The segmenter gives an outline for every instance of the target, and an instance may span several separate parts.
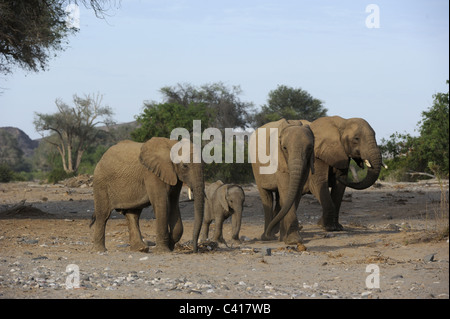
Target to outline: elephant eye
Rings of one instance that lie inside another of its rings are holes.
[[[185,170],[186,169],[188,168],[188,164],[184,163],[183,162],[182,166]]]

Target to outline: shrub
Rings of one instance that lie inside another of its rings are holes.
[[[58,169],[53,169],[49,174],[47,178],[48,182],[51,183],[57,183],[62,180],[75,176],[75,174],[73,173],[68,173],[63,170],[64,169],[56,168]]]
[[[10,182],[13,178],[13,172],[7,164],[0,164],[0,182],[5,183]]]

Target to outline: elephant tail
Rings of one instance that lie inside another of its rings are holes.
[[[92,213],[91,221],[89,225],[89,228],[91,228],[93,224],[94,224],[96,220],[95,211],[94,211],[93,215]]]

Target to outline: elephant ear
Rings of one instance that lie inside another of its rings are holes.
[[[336,122],[334,117],[324,117],[316,120],[309,125],[314,135],[314,149],[315,157],[320,159],[330,166],[340,169],[344,169],[348,168],[348,156],[341,141],[341,134],[342,128],[338,125],[340,121]]]
[[[227,198],[228,192],[228,185],[221,185],[216,191],[216,197],[220,204],[223,208],[225,211],[229,212],[229,207]]]
[[[164,182],[168,184],[173,186],[177,184],[178,180],[175,170],[174,165],[170,158],[170,151],[173,144],[168,139],[159,137],[154,137],[149,140],[143,144],[141,148],[140,157],[140,162],[149,170],[157,176]]]

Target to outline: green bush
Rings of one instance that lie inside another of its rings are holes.
[[[0,164],[0,182],[5,183],[10,182],[13,178],[13,172],[7,164]]]
[[[75,176],[75,174],[73,173],[68,173],[66,172],[62,169],[56,168],[58,169],[53,169],[49,174],[47,178],[48,182],[51,183],[57,183],[62,180]]]

